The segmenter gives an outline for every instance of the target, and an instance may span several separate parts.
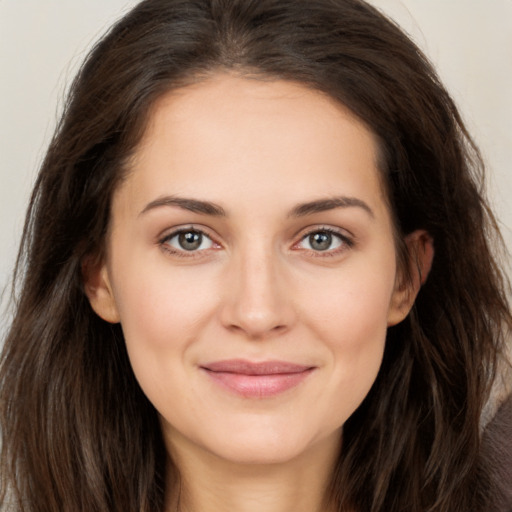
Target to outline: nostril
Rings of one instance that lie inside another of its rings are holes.
[[[287,329],[286,325],[282,324],[272,325],[264,323],[246,322],[240,322],[236,323],[231,323],[227,325],[227,328],[232,331],[237,331],[244,332],[252,337],[259,337],[264,336],[270,333],[279,333]]]

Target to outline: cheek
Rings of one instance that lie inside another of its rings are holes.
[[[303,304],[302,309],[304,316],[308,318],[312,328],[319,329],[335,348],[343,348],[356,351],[375,341],[381,342],[387,330],[387,320],[394,288],[395,274],[394,260],[388,260],[373,262],[365,260],[359,261],[354,259],[354,263],[333,271],[321,278],[306,284],[300,300]]]
[[[158,343],[158,338],[150,339],[150,334],[160,332],[163,341],[175,337],[182,331],[188,331],[207,317],[212,308],[215,286],[215,276],[210,272],[202,272],[200,268],[172,267],[162,254],[157,254],[151,258],[145,257],[144,264],[138,264],[143,258],[137,258],[136,254],[125,263],[120,259],[119,263],[112,265],[118,271],[113,280],[116,284],[114,293],[124,330],[131,332],[137,332],[141,341]]]
[[[331,382],[331,386],[325,388],[331,390],[331,394],[325,396],[324,406],[327,414],[335,421],[344,422],[360,404],[372,386],[380,367],[386,340],[388,311],[394,286],[394,265],[375,265],[373,272],[370,265],[348,267],[323,282],[318,281],[315,287],[310,283],[308,295],[316,300],[309,300],[303,314],[304,320],[317,339],[321,339],[329,354]]]
[[[114,292],[128,352],[133,369],[141,385],[159,388],[169,379],[169,365],[174,365],[174,370],[180,371],[182,361],[198,334],[211,317],[215,308],[213,287],[216,285],[196,270],[193,280],[187,270],[170,269],[169,265],[155,262],[138,269],[136,264],[130,264],[130,268],[119,266],[115,268],[124,270],[123,277],[115,280],[117,284]]]

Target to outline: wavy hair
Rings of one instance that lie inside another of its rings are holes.
[[[434,240],[436,253],[431,273],[406,321],[389,329],[382,368],[368,396],[344,426],[342,451],[331,484],[331,497],[337,509],[379,512],[472,510],[477,493],[480,416],[495,373],[496,362],[512,324],[507,301],[508,285],[495,254],[500,238],[496,223],[484,199],[482,162],[454,104],[423,54],[395,24],[361,0],[145,0],[110,29],[92,50],[71,87],[63,115],[37,177],[26,220],[15,278],[15,312],[1,357],[0,394],[2,444],[0,504],[22,512],[163,512],[165,485],[173,465],[167,462],[157,413],[139,388],[129,363],[120,326],[108,324],[94,314],[83,291],[81,269],[85,256],[102,257],[108,224],[111,197],[143,132],[155,101],[165,92],[203,79],[220,70],[270,79],[292,80],[325,93],[353,111],[380,140],[381,170],[395,224],[399,261],[406,261],[404,237],[415,229],[426,229]]]

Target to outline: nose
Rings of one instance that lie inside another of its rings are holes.
[[[229,267],[221,313],[221,321],[225,328],[242,333],[250,339],[263,339],[275,334],[285,332],[292,326],[295,317],[291,299],[291,291],[277,257],[272,255],[270,250],[265,251],[261,249],[241,256]]]

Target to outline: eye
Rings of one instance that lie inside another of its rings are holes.
[[[210,249],[216,247],[216,245],[211,238],[200,230],[190,228],[188,229],[184,229],[167,235],[161,242],[164,247],[172,252],[186,252],[191,253]]]
[[[351,240],[347,237],[339,233],[326,228],[310,232],[304,236],[296,246],[298,248],[316,252],[335,253],[344,248],[348,248],[353,245]]]

